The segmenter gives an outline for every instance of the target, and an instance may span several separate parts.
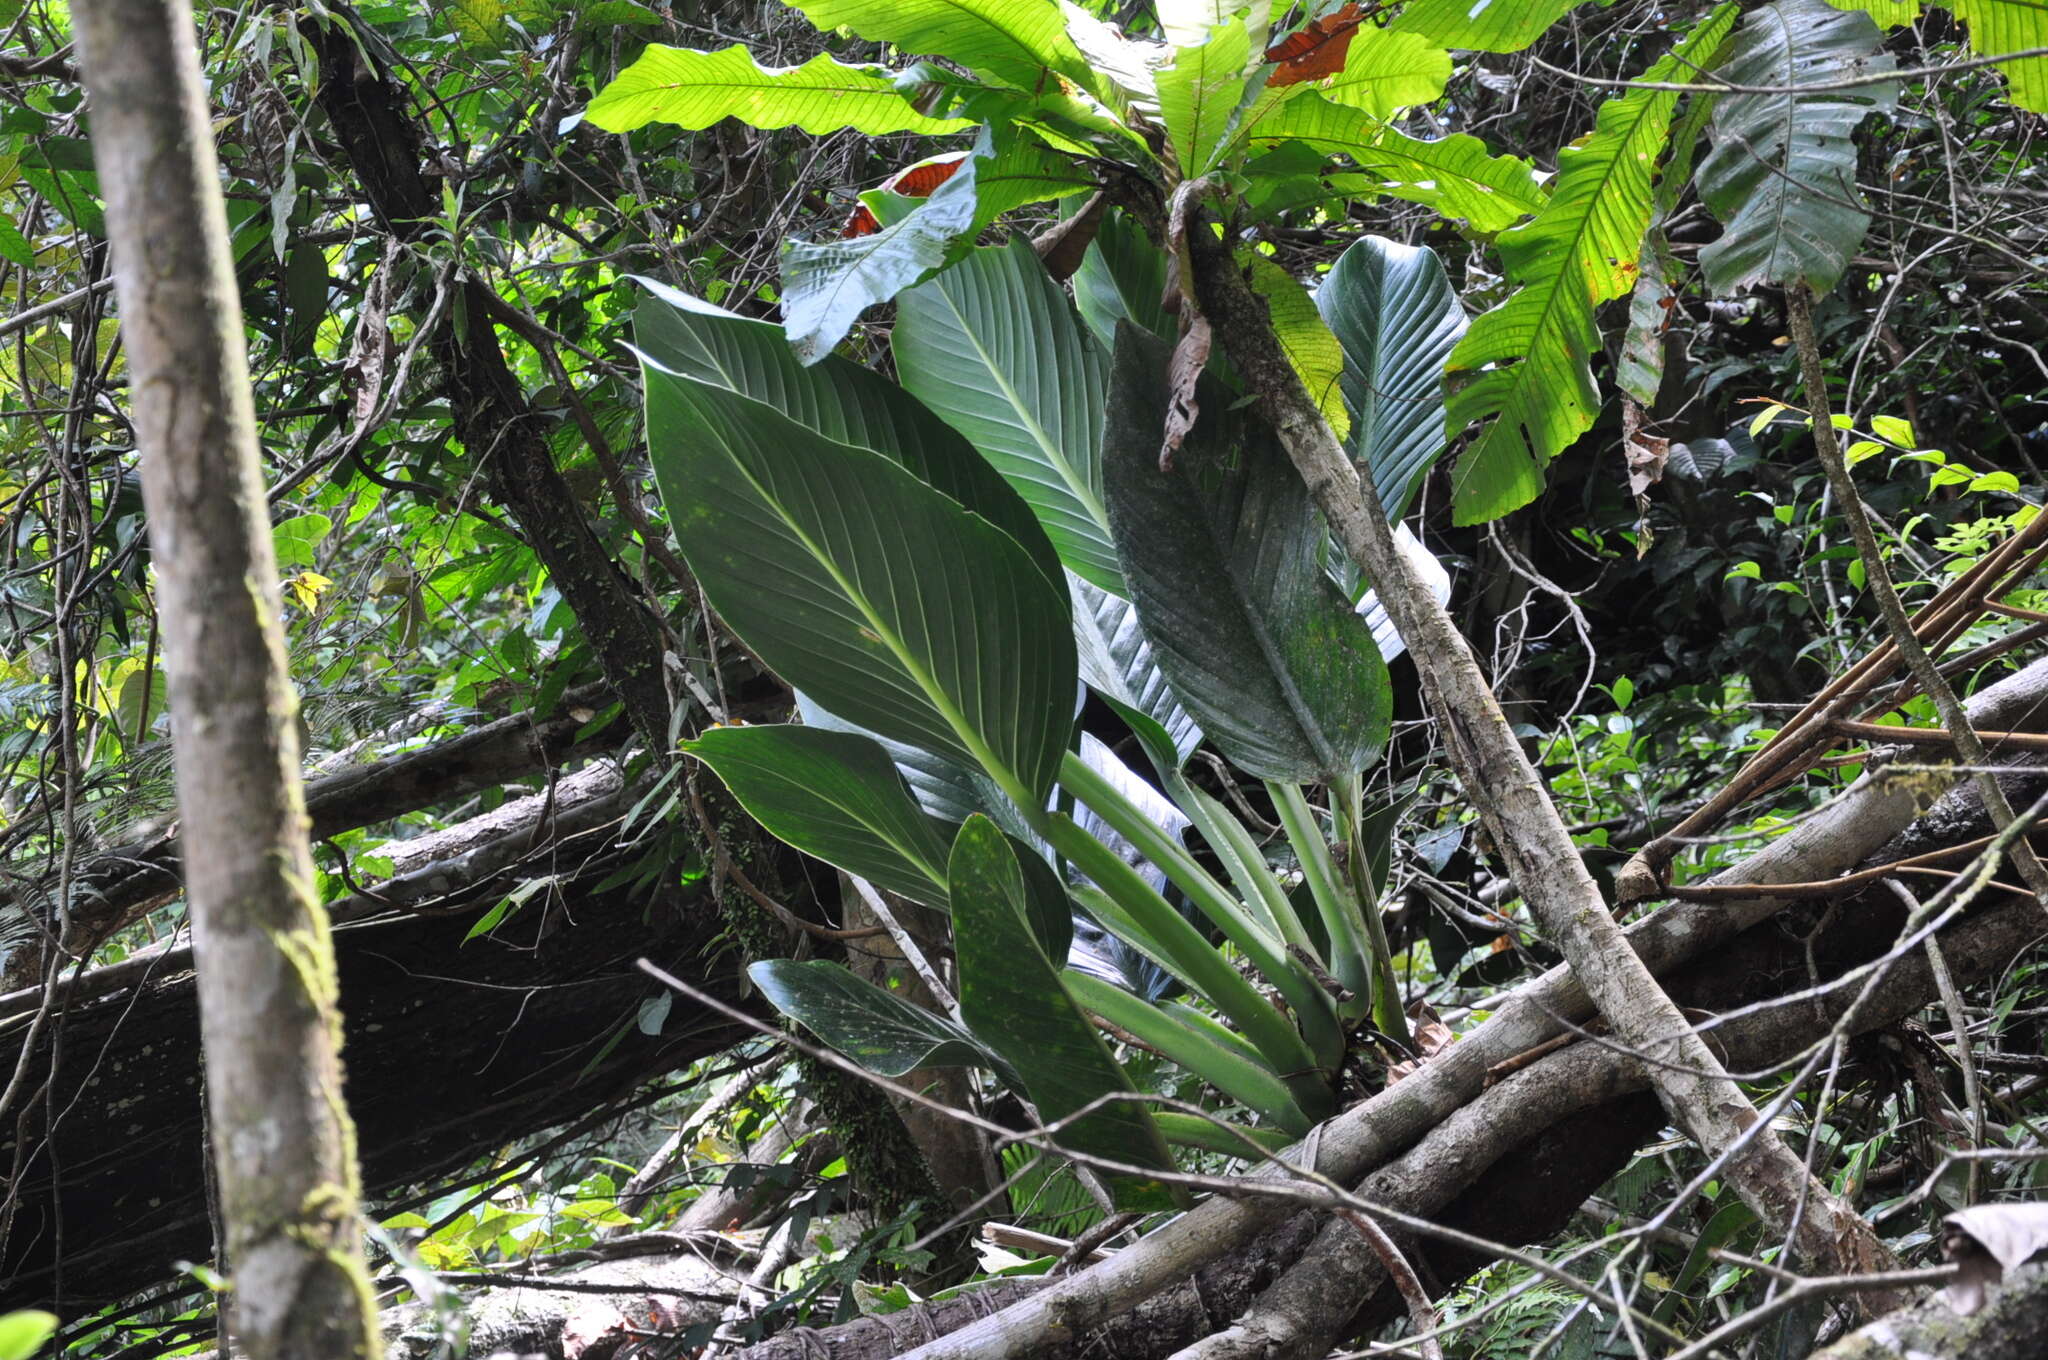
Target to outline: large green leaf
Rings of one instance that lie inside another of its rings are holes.
[[[969,440],[1029,503],[1066,565],[1104,590],[1123,591],[1102,499],[1099,448],[1108,364],[1086,334],[1066,297],[1025,241],[1013,240],[1008,246],[978,250],[937,277],[901,295],[892,343],[902,384]]]
[[[1166,411],[1168,351],[1165,343],[1125,323],[1118,337],[1104,450],[1112,522],[1134,603],[1157,662],[1189,712],[1232,763],[1262,778],[1323,782],[1358,770],[1376,758],[1387,737],[1392,692],[1385,668],[1365,626],[1319,565],[1323,531],[1307,491],[1267,425],[1226,408],[1216,393],[1202,401],[1202,414],[1169,474],[1158,471],[1157,452]]]
[[[1544,206],[1545,198],[1530,166],[1515,156],[1491,156],[1483,142],[1462,133],[1429,142],[1411,137],[1385,125],[1360,108],[1336,103],[1309,92],[1284,100],[1255,106],[1242,121],[1240,137],[1253,151],[1299,141],[1326,157],[1341,155],[1352,159],[1379,192],[1431,206],[1447,217],[1466,219],[1477,232],[1498,231]]]
[[[1167,339],[1177,335],[1173,318],[1163,308],[1167,284],[1167,257],[1122,210],[1115,210],[1105,219],[1073,280],[1075,301],[1091,332],[1105,352],[1113,348],[1117,321],[1127,319]]]
[[[915,1005],[851,973],[841,964],[825,961],[762,960],[749,966],[748,976],[777,1010],[804,1025],[825,1044],[872,1072],[892,1079],[923,1068],[968,1066],[994,1069],[1015,1087],[1023,1087],[1008,1064],[950,1019]]]
[[[1943,6],[1968,26],[1971,47],[1979,54],[1993,56],[2048,47],[2048,7],[2035,0],[1943,0]],[[2009,98],[2016,106],[2036,112],[2048,112],[2048,58],[2034,56],[1996,63],[1999,70],[2007,76]],[[1864,11],[1888,30],[1912,23],[1921,13],[1920,0],[1828,0],[1835,9]]]
[[[1015,540],[878,453],[831,441],[768,406],[723,389],[644,366],[650,453],[674,532],[697,578],[730,627],[787,680],[849,720],[880,734],[982,767],[1027,814],[1043,806],[1070,731],[1077,674],[1067,605]]]
[[[1870,114],[1895,108],[1899,87],[1888,83],[1794,93],[1721,95],[1713,118],[1714,145],[1697,170],[1701,196],[1726,226],[1721,237],[1700,251],[1700,264],[1710,287],[1723,295],[1759,285],[1804,284],[1821,293],[1834,287],[1871,223],[1855,183],[1854,129]],[[1881,51],[1882,33],[1867,15],[1834,9],[1822,0],[1779,0],[1750,11],[1715,76],[1740,85],[1790,87],[1828,85],[1893,69],[1893,59]]]
[[[935,134],[961,131],[972,125],[963,120],[932,118],[918,112],[895,87],[893,73],[872,65],[844,65],[828,54],[820,54],[798,67],[763,68],[740,43],[718,51],[701,51],[654,44],[599,92],[584,111],[586,122],[618,134],[658,121],[697,131],[730,116],[764,130],[793,126],[816,135],[849,128],[871,135],[904,132]]]
[[[1006,212],[1028,204],[1063,199],[1100,187],[1089,163],[1053,149],[1037,136],[1015,129],[993,129],[992,136],[993,154],[977,165],[977,232],[985,228]]]
[[[1081,679],[1119,709],[1135,728],[1147,722],[1157,731],[1138,731],[1148,748],[1170,756],[1168,763],[1177,768],[1203,740],[1199,727],[1176,698],[1164,672],[1158,666],[1132,603],[1098,588],[1076,575],[1068,576]]]
[[[890,44],[910,54],[939,56],[1028,92],[1058,83],[1059,75],[1089,85],[1094,75],[1067,33],[1064,16],[1053,0],[789,0],[823,31],[844,28],[869,41]]]
[[[953,242],[972,228],[977,215],[976,157],[971,157],[931,195],[901,219],[869,235],[816,242],[784,239],[780,257],[783,320],[789,343],[802,362],[817,363],[834,349],[868,306],[888,300],[943,266]]]
[[[1447,436],[1440,377],[1447,357],[1468,326],[1465,315],[1436,255],[1427,248],[1403,245],[1375,235],[1356,240],[1332,267],[1317,291],[1316,304],[1344,351],[1343,393],[1354,418],[1349,451],[1370,471],[1389,518],[1402,518],[1426,474],[1445,448]]]
[[[1364,23],[1354,33],[1342,71],[1311,86],[1326,99],[1361,109],[1376,118],[1389,119],[1400,109],[1429,103],[1441,95],[1453,67],[1448,53],[1419,35]]]
[[[946,838],[949,843],[952,829],[978,811],[992,815],[1007,802],[987,776],[952,759],[903,743],[880,737],[824,708],[801,690],[796,695],[798,711],[805,726],[852,734],[880,745],[922,811],[948,826]]]
[[[725,388],[766,404],[833,441],[869,449],[889,458],[1015,538],[1055,584],[1065,580],[1056,552],[1023,500],[962,437],[902,389],[871,371],[836,355],[808,367],[798,363],[777,326],[739,316],[648,278],[634,280],[652,295],[634,310],[634,343],[642,359],[687,378]]]
[[[1313,1123],[1294,1101],[1285,1083],[1256,1054],[1248,1054],[1217,1031],[1184,1022],[1176,1015],[1090,975],[1068,969],[1061,979],[1080,1004],[1247,1107],[1255,1110],[1297,1137],[1307,1133]]]
[[[1179,50],[1172,63],[1159,69],[1156,76],[1158,104],[1169,142],[1184,177],[1191,179],[1207,173],[1243,93],[1251,48],[1242,21],[1233,20],[1214,29],[1202,45]]]
[[[1668,136],[1677,93],[1641,87],[1602,104],[1592,136],[1560,150],[1557,185],[1549,204],[1528,224],[1502,234],[1497,242],[1509,280],[1521,286],[1504,304],[1478,317],[1450,355],[1446,373],[1475,375],[1449,398],[1450,427],[1457,431],[1494,418],[1458,461],[1453,490],[1454,518],[1461,525],[1491,520],[1531,501],[1541,489],[1544,469],[1552,458],[1591,426],[1600,399],[1590,366],[1599,342],[1595,313],[1599,305],[1629,290],[1652,209],[1652,170]],[[1683,80],[1719,46],[1735,19],[1733,4],[1721,6],[1646,74],[1653,82]]]
[[[1046,956],[1028,923],[1025,881],[1012,846],[991,820],[976,816],[961,827],[949,861],[961,1018],[978,1041],[1002,1055],[1016,1069],[1043,1119],[1064,1120],[1104,1098],[1135,1089],[1062,983],[1059,964]],[[1057,1134],[1062,1147],[1138,1166],[1170,1171],[1175,1164],[1146,1107],[1138,1101],[1112,1101],[1075,1120]],[[1164,1183],[1133,1175],[1112,1179],[1121,1206],[1162,1207],[1176,1198]]]
[[[917,805],[889,753],[867,737],[810,726],[768,725],[712,728],[682,748],[710,765],[750,815],[779,839],[812,856],[915,901],[945,907],[946,829]]]
[[[1583,0],[1483,0],[1408,0],[1390,26],[1394,31],[1420,35],[1444,48],[1494,52],[1520,52]]]
[[[2036,51],[2048,46],[2048,9],[2038,0],[1945,0],[1946,8],[1967,24],[1972,48],[1979,53],[1992,56],[2021,51]],[[2017,106],[2037,113],[2048,112],[2048,58],[2036,56],[1998,63],[1998,69],[2007,77],[2009,97]]]

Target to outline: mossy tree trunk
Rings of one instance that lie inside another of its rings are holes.
[[[336,974],[325,914],[317,898],[300,776],[295,694],[287,672],[277,576],[227,226],[189,5],[173,0],[82,0],[74,9],[115,273],[160,601],[206,1067],[213,1160],[222,1203],[237,1349],[256,1360],[344,1360],[375,1355],[379,1347],[362,1255],[354,1133],[343,1101]]]

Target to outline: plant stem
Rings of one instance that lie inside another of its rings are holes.
[[[1346,867],[1356,911],[1364,923],[1369,963],[1374,975],[1373,1010],[1375,1027],[1404,1047],[1412,1046],[1397,978],[1392,967],[1391,948],[1380,911],[1368,856],[1362,842],[1364,822],[1360,779],[1352,775],[1332,785],[1346,830],[1347,850]]]

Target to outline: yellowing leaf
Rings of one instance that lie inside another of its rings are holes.
[[[316,571],[308,569],[299,572],[285,582],[285,589],[302,610],[312,614],[317,608],[322,595],[333,583],[332,579]]]
[[[1251,282],[1254,290],[1266,299],[1276,337],[1339,441],[1349,437],[1350,419],[1341,388],[1345,353],[1305,288],[1282,267],[1262,256],[1250,258]]]

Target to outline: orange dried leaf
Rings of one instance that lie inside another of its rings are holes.
[[[954,175],[971,152],[955,151],[928,158],[895,172],[878,186],[881,190],[910,198],[925,198]],[[880,222],[868,206],[863,203],[855,205],[842,230],[842,238],[853,238],[872,234],[880,230]]]
[[[1358,3],[1347,3],[1338,10],[1298,30],[1266,50],[1265,59],[1279,65],[1266,82],[1270,86],[1281,87],[1336,74],[1344,69],[1349,47],[1364,15]]]

